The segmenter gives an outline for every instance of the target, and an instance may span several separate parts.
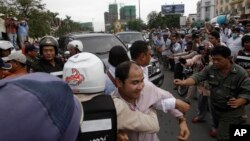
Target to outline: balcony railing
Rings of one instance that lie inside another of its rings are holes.
[[[241,3],[245,0],[233,0],[229,3],[232,5],[239,3]]]

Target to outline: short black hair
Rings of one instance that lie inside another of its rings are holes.
[[[231,51],[228,47],[220,45],[216,46],[214,46],[214,47],[211,51],[211,56],[219,55],[225,58],[229,57],[230,55],[231,57]]]
[[[213,31],[209,34],[212,36],[216,38],[216,39],[220,39],[220,33],[217,31]]]
[[[138,40],[140,41],[135,41],[130,48],[130,51],[131,57],[133,60],[138,58],[142,53],[147,53],[149,49],[147,43],[144,41]]]
[[[232,32],[238,32],[239,33],[240,32],[240,28],[238,27],[233,27],[232,30]]]
[[[129,61],[130,60],[125,49],[121,46],[115,46],[113,47],[112,47],[109,53],[109,56],[108,61],[112,66],[116,67],[121,63],[125,61]]]
[[[192,41],[188,41],[186,44],[186,45],[193,46],[193,42]]]
[[[124,83],[125,81],[128,77],[130,69],[132,64],[136,64],[135,62],[131,61],[127,61],[123,62],[116,67],[115,73],[115,77],[117,78]]]
[[[244,43],[248,41],[250,41],[250,35],[244,35],[242,38],[242,47],[244,47]]]

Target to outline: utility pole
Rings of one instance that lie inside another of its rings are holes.
[[[140,0],[138,0],[139,2],[139,29],[141,29],[140,21],[141,21],[140,8]]]
[[[139,21],[141,19],[140,10],[140,0],[139,1]]]

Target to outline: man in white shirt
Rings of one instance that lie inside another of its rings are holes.
[[[231,51],[231,55],[234,59],[236,57],[240,49],[241,50],[242,48],[242,44],[241,40],[242,36],[240,34],[240,28],[235,27],[235,28],[232,29],[232,36],[233,37],[229,38],[227,45]]]

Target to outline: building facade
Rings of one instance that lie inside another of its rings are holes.
[[[105,27],[105,31],[109,31],[114,24],[118,21],[118,6],[115,2],[115,4],[109,4],[109,12],[105,12],[104,15],[104,21]]]
[[[201,1],[198,1],[197,4],[197,19],[200,20],[201,20]]]
[[[198,20],[207,21],[215,17],[216,15],[216,11],[215,0],[201,0],[201,1],[197,3],[197,8]]]
[[[117,21],[118,19],[118,5],[116,4],[109,4],[109,19],[111,23],[113,23]]]
[[[249,19],[250,17],[250,0],[216,0],[216,14],[219,15],[226,14],[230,14],[232,16],[238,16],[242,18],[240,19]]]

